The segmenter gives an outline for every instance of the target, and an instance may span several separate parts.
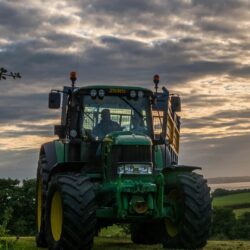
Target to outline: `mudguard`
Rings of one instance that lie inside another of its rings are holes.
[[[179,181],[179,175],[181,175],[183,173],[191,172],[195,170],[201,170],[201,167],[192,166],[180,165],[169,165],[171,166],[166,166],[162,171],[163,177],[164,175],[164,180],[165,184],[168,188],[175,187],[178,185]]]
[[[40,156],[45,154],[47,162],[45,171],[48,173],[49,177],[48,176],[48,181],[50,180],[51,176],[59,172],[74,171],[80,171],[86,164],[82,162],[77,161],[79,162],[67,161],[65,160],[64,149],[64,145],[62,142],[58,141],[54,141],[43,144],[40,151]]]
[[[162,171],[163,174],[166,173],[173,171],[181,172],[185,171],[184,172],[188,171],[191,172],[195,170],[200,170],[203,168],[196,166],[180,165],[168,165],[170,166],[166,166]]]
[[[46,170],[49,171],[50,171],[57,162],[57,157],[56,150],[55,141],[51,141],[53,142],[49,142],[42,145],[40,151],[40,157],[43,153],[46,156],[47,164]]]

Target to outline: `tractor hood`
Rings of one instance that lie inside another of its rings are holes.
[[[113,132],[109,134],[104,138],[104,142],[108,142],[113,144],[114,145],[152,145],[152,142],[150,137],[141,133],[135,133],[128,131],[122,131],[124,132],[118,131],[120,132]]]

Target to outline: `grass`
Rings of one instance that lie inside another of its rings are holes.
[[[103,229],[98,237],[95,238],[94,246],[93,250],[129,250],[133,249],[138,250],[155,250],[162,249],[162,245],[154,245],[150,246],[142,245],[134,245],[131,241],[129,236],[125,235],[121,228],[117,226],[112,226],[107,229]],[[213,206],[216,207],[231,206],[243,204],[249,204],[249,208],[244,208],[234,209],[234,213],[236,214],[236,217],[238,217],[245,212],[250,212],[250,192],[248,193],[243,193],[223,196],[221,197],[217,197],[213,199]],[[240,249],[245,250],[250,249],[250,241],[208,241],[208,243],[204,250],[229,250]],[[14,242],[14,248],[10,248],[8,249],[4,246],[0,246],[0,250],[42,250],[42,248],[36,248],[35,241],[34,237],[20,237],[20,239],[16,240],[15,237],[8,237],[6,241]]]
[[[226,206],[228,207],[243,204],[249,204],[249,208],[250,206],[250,192],[246,193],[243,193],[228,195],[220,197],[215,197],[213,200],[213,206],[216,207],[222,207]]]
[[[233,211],[235,214],[236,218],[237,218],[242,215],[242,214],[246,212],[250,212],[250,206],[249,208],[245,208],[235,209]]]
[[[103,237],[96,237],[95,240],[94,250],[129,250],[133,249],[138,250],[155,250],[162,249],[162,245],[154,245],[150,246],[142,245],[135,245],[131,242],[129,237],[107,237],[101,236]],[[203,250],[233,250],[238,249],[245,250],[250,249],[250,241],[209,241],[207,245]],[[16,242],[14,250],[43,250],[35,246],[35,239],[32,237],[22,237]],[[0,250],[5,250],[5,248],[0,248]],[[10,237],[8,240],[15,239]]]
[[[113,226],[102,230],[99,237],[96,237],[94,241],[94,246],[93,250],[132,250],[130,249],[139,250],[158,250],[163,249],[161,244],[148,246],[144,245],[134,245],[131,241],[129,236],[124,234],[120,227],[115,225]],[[250,249],[250,241],[208,241],[208,243],[204,250],[231,250],[240,249],[245,250]],[[36,248],[35,241],[34,237],[20,237],[16,242],[14,248],[8,250],[42,250],[42,248]],[[7,240],[10,241],[14,241],[17,240],[13,237],[8,237]],[[6,250],[3,246],[0,250]]]
[[[246,193],[241,193],[237,194],[227,195],[220,197],[215,197],[213,200],[213,207],[232,207],[236,217],[237,218],[246,212],[250,212],[250,192]],[[247,206],[243,208],[237,208],[238,205],[240,207],[241,205]]]
[[[11,244],[6,248],[6,244],[0,246],[0,250],[29,250],[40,249],[35,246],[35,241],[34,237],[21,237],[17,240],[16,241],[16,237],[2,237],[0,242],[7,241]],[[13,246],[11,243],[13,242]]]

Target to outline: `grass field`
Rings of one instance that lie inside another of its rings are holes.
[[[129,237],[96,237],[95,240],[94,250],[133,250],[131,249],[140,250],[155,250],[162,249],[162,246],[160,245],[147,246],[143,245],[135,245],[130,241]],[[243,250],[249,250],[250,248],[250,241],[209,241],[207,246],[203,249],[206,250],[234,250],[238,249]],[[22,237],[17,241],[15,245],[14,250],[42,250],[42,248],[38,248],[35,246],[35,242],[33,237]],[[4,246],[3,248],[2,246],[1,250],[5,250]],[[11,238],[8,239],[11,240]]]
[[[242,215],[242,214],[246,212],[250,212],[250,206],[249,208],[245,208],[235,209],[232,211],[235,213],[236,217],[237,218]]]
[[[100,236],[95,238],[94,250],[133,250],[131,249],[140,250],[155,250],[162,249],[162,245],[154,245],[150,246],[142,245],[134,245],[131,241],[129,236],[125,235],[121,228],[117,226],[112,226],[107,229],[103,229],[100,234]],[[245,212],[250,212],[250,192],[248,193],[243,193],[223,196],[221,197],[217,197],[213,199],[213,206],[218,207],[231,206],[243,204],[249,204],[249,208],[244,208],[234,209],[234,213],[236,214],[236,217],[238,217]],[[208,243],[204,250],[233,250],[237,249],[244,250],[250,250],[250,241],[208,241]],[[8,250],[42,250],[42,248],[37,248],[35,245],[35,241],[33,237],[22,237],[17,240],[13,237],[8,237],[6,241],[10,241],[14,242],[14,248],[9,248]],[[0,245],[0,250],[7,250],[6,247]]]
[[[249,204],[249,209],[250,207],[250,192],[248,193],[241,193],[237,194],[227,195],[220,197],[215,197],[213,200],[213,206],[215,207],[219,207],[230,206],[244,204]]]

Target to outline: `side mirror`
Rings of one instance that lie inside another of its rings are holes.
[[[181,100],[179,96],[172,96],[171,99],[171,105],[173,112],[180,112],[181,110]]]
[[[48,105],[49,109],[59,109],[61,104],[61,93],[55,92],[51,92],[49,95],[49,101]]]

